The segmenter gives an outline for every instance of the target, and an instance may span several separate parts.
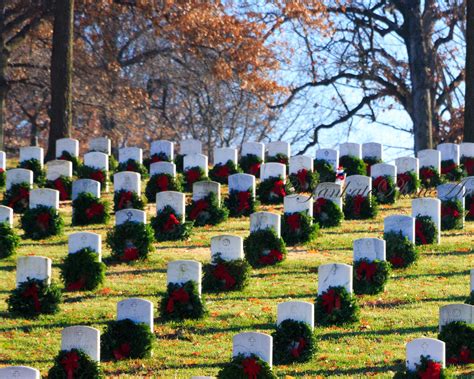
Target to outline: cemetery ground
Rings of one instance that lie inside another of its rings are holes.
[[[65,235],[42,241],[23,240],[17,255],[0,262],[0,364],[5,365],[27,365],[40,369],[42,375],[46,374],[60,348],[61,329],[69,326],[86,325],[103,330],[107,321],[115,319],[117,302],[128,297],[141,297],[155,303],[155,339],[152,358],[101,363],[107,377],[142,377],[187,378],[193,375],[215,375],[222,364],[230,360],[232,351],[232,336],[242,331],[260,331],[271,335],[275,327],[277,303],[294,299],[313,302],[317,292],[317,269],[320,264],[335,262],[352,264],[352,243],[354,239],[366,237],[383,237],[383,218],[392,214],[411,214],[410,199],[404,198],[392,206],[382,206],[377,219],[366,221],[344,221],[341,227],[322,230],[315,242],[289,249],[288,259],[280,265],[252,271],[250,283],[244,291],[219,294],[203,294],[209,313],[205,319],[180,323],[164,323],[160,321],[156,307],[165,291],[167,262],[178,259],[193,259],[206,264],[210,259],[210,237],[222,234],[233,234],[245,237],[249,232],[249,218],[232,219],[213,227],[195,228],[190,241],[155,243],[156,250],[146,261],[129,264],[111,264],[108,260],[110,253],[105,243],[106,232],[113,226],[113,216],[107,226],[71,227],[71,202],[62,203],[60,211],[66,223]],[[442,232],[442,244],[420,247],[420,261],[406,270],[393,270],[384,294],[358,296],[361,312],[361,323],[344,327],[316,327],[319,351],[309,363],[273,367],[278,377],[363,377],[367,376],[388,377],[404,367],[405,343],[413,339],[424,336],[437,337],[439,306],[464,301],[469,291],[469,269],[474,267],[473,235],[474,223],[467,222],[464,230]],[[103,260],[108,264],[105,285],[94,292],[65,293],[60,313],[53,316],[44,315],[34,321],[12,317],[7,311],[6,299],[15,285],[16,256],[29,255],[41,255],[53,259],[53,281],[59,282],[59,265],[67,253],[67,235],[74,231],[91,231],[103,235]],[[474,377],[474,365],[469,365],[453,371],[460,377]],[[154,203],[147,206],[148,221],[154,213]],[[282,213],[282,206],[260,208]],[[22,233],[18,226],[19,216],[15,215],[16,231]],[[110,193],[105,196],[111,202]]]

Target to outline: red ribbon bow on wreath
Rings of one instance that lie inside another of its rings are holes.
[[[222,178],[226,178],[229,176],[230,172],[230,170],[228,166],[226,165],[221,165],[216,171],[216,176]]]
[[[103,214],[104,210],[104,205],[99,203],[95,203],[85,210],[85,212],[86,216],[89,220],[97,216],[99,216]]]
[[[68,284],[66,288],[67,291],[79,291],[83,289],[86,283],[86,279],[83,277],[80,278],[80,279],[74,282]]]
[[[48,229],[51,218],[51,215],[48,213],[44,212],[37,215],[36,221],[38,226],[38,227],[44,231]]]
[[[307,181],[308,170],[304,169],[300,169],[296,174],[297,179],[301,188],[306,189],[307,187]]]
[[[396,267],[400,267],[404,265],[405,262],[403,258],[404,257],[396,256],[389,259],[389,260],[392,265]]]
[[[464,166],[469,176],[473,175],[474,173],[474,158],[466,158],[464,161]]]
[[[450,364],[465,364],[474,363],[474,359],[471,359],[471,352],[466,346],[462,346],[458,355],[459,356],[453,356],[446,361]]]
[[[417,238],[421,241],[421,244],[427,244],[427,240],[425,235],[424,232],[423,224],[420,220],[416,220],[415,223],[415,234]]]
[[[121,360],[126,358],[130,356],[131,351],[131,347],[129,343],[122,343],[120,346],[112,351],[114,356],[116,360]]]
[[[457,164],[453,163],[445,166],[442,165],[441,173],[444,174],[448,174],[452,171],[456,169],[456,165]]]
[[[432,361],[427,361],[427,366],[424,372],[418,372],[419,377],[422,379],[439,379],[441,374],[442,365],[440,363]]]
[[[332,314],[333,310],[337,310],[341,309],[341,299],[334,289],[330,289],[322,295],[322,304],[327,314]]]
[[[208,202],[204,199],[202,199],[195,202],[193,207],[190,212],[190,219],[192,220],[196,220],[201,212],[207,209],[209,206]]]
[[[316,215],[322,214],[323,208],[327,203],[327,199],[323,198],[318,198],[314,203],[313,209],[313,213]]]
[[[450,206],[444,205],[442,205],[441,209],[441,213],[442,217],[447,217],[451,216],[456,218],[460,216],[459,211],[454,208]]]
[[[435,176],[435,172],[430,168],[428,167],[424,167],[420,169],[420,175],[422,179],[427,180],[428,180],[434,177]]]
[[[106,180],[105,179],[103,172],[100,170],[98,170],[91,173],[91,179],[95,180],[101,183],[102,183]]]
[[[398,187],[402,188],[402,189],[410,185],[411,181],[411,177],[409,173],[405,172],[406,173],[401,173],[397,175],[397,181]]]
[[[2,168],[0,168],[0,174],[4,173],[6,171]]]
[[[379,192],[386,193],[388,190],[388,182],[386,178],[382,176],[379,176],[374,180],[373,187],[379,191]]]
[[[301,227],[301,219],[300,214],[296,213],[292,214],[291,214],[286,217],[286,222],[287,222],[289,226],[291,231],[294,232],[300,229]]]
[[[126,167],[126,171],[136,171],[136,163],[134,162],[132,163],[128,163]]]
[[[373,262],[370,262],[362,261],[359,265],[356,273],[359,280],[363,278],[364,277],[368,282],[372,282],[374,276],[377,270],[377,264]]]
[[[258,175],[260,171],[261,163],[255,163],[251,165],[249,169],[250,174],[257,176]]]
[[[213,272],[215,278],[219,280],[223,280],[225,283],[225,288],[228,289],[232,288],[236,284],[236,280],[231,276],[226,267],[226,266],[220,263],[221,264],[217,264],[217,265]]]
[[[245,374],[247,375],[248,379],[257,379],[257,375],[261,372],[261,367],[255,359],[251,358],[247,358],[242,361],[242,366]]]
[[[74,372],[78,367],[79,369],[79,355],[75,352],[68,352],[65,356],[61,361],[61,365],[62,365],[67,374],[67,379],[74,379]]]
[[[169,215],[167,220],[163,226],[164,231],[167,232],[174,230],[175,227],[180,224],[180,222],[175,215],[171,213],[170,215]]]
[[[161,162],[162,160],[159,155],[155,154],[151,157],[151,163]]]
[[[31,297],[33,299],[34,307],[34,308],[36,312],[40,312],[41,310],[41,305],[38,294],[39,294],[39,289],[36,283],[32,284],[30,284],[28,288],[27,287],[23,293],[22,292],[22,297],[27,298]]]
[[[283,256],[281,252],[275,249],[274,249],[270,251],[270,253],[261,257],[260,256],[259,262],[263,264],[272,264],[283,259]]]
[[[277,180],[274,184],[272,189],[271,192],[278,196],[283,198],[284,197],[286,196],[285,186],[283,181],[281,180]]]
[[[133,197],[133,193],[130,191],[126,191],[121,193],[120,198],[118,205],[118,210],[123,209],[128,206],[128,204],[132,202]]]
[[[169,178],[165,175],[159,175],[156,180],[156,184],[160,191],[166,191],[168,190],[169,182]]]
[[[13,198],[10,202],[8,206],[11,208],[14,208],[15,204],[20,201],[23,200],[28,200],[29,198],[29,190],[21,187],[19,190],[18,195]]]
[[[68,193],[61,178],[57,178],[54,182],[54,186],[59,192],[61,202],[68,199]]]
[[[120,258],[121,261],[126,261],[126,262],[130,261],[137,260],[139,256],[139,250],[135,247],[129,247],[124,250],[124,253]]]
[[[186,172],[186,181],[188,185],[190,185],[199,180],[201,176],[201,174],[199,170],[195,169],[191,169]]]
[[[171,294],[168,301],[166,308],[167,312],[170,313],[174,312],[174,306],[175,302],[178,302],[182,304],[188,303],[190,299],[190,297],[187,291],[182,287],[181,288],[174,290]]]
[[[239,191],[237,195],[238,204],[237,209],[238,212],[243,212],[244,210],[248,210],[250,207],[250,200],[251,196],[250,192],[246,191]]]
[[[291,349],[291,353],[293,357],[297,357],[296,358],[300,356],[307,344],[305,339],[301,337],[299,340],[298,344],[295,348]]]
[[[471,217],[474,217],[474,199],[472,199],[471,202],[468,213],[467,215]]]
[[[363,204],[366,199],[365,197],[359,194],[354,197],[354,213],[356,216],[360,216],[362,207]]]

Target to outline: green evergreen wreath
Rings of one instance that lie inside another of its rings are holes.
[[[461,167],[454,162],[453,160],[445,160],[441,162],[441,173],[447,181],[451,181],[455,182],[460,181],[463,175],[463,171]]]
[[[286,166],[288,166],[289,162],[289,157],[285,154],[279,153],[274,156],[267,156],[266,161],[268,163],[272,162],[284,164]]]
[[[453,199],[451,200],[445,200],[441,202],[441,230],[463,229],[464,210],[461,201]]]
[[[472,194],[468,194],[465,198],[465,212],[466,212],[465,216],[465,220],[468,221],[474,221],[474,197]]]
[[[194,222],[188,221],[182,222],[181,218],[172,207],[168,205],[158,212],[158,214],[151,219],[151,225],[154,231],[154,236],[157,241],[169,241],[184,240],[188,239],[192,232]]]
[[[244,239],[244,251],[245,257],[252,267],[257,268],[280,263],[286,258],[287,251],[285,243],[283,239],[277,236],[276,232],[272,229],[263,229],[249,233],[251,234]]]
[[[224,164],[217,164],[213,166],[209,172],[209,177],[214,181],[218,182],[222,184],[228,184],[228,176],[234,174],[241,172],[240,168],[231,160],[229,160]]]
[[[339,160],[339,165],[343,167],[345,172],[347,176],[354,175],[366,175],[366,166],[363,160],[354,156],[346,155],[345,156],[341,156]]]
[[[252,154],[248,155],[242,156],[239,161],[239,165],[243,171],[243,172],[248,174],[253,175],[257,178],[261,177],[260,176],[260,169],[261,165],[264,161],[256,155]]]
[[[143,210],[145,206],[145,203],[140,195],[132,191],[122,190],[114,192],[114,211],[116,212],[123,209],[134,209]]]
[[[409,371],[406,369],[402,372],[398,372],[394,375],[394,379],[409,379],[430,378],[449,379],[454,377],[448,370],[443,368],[441,363],[431,360],[429,355],[427,356],[420,356],[420,364],[415,364],[416,369],[413,371]]]
[[[21,218],[21,226],[25,233],[24,236],[32,239],[37,240],[53,236],[61,235],[64,227],[64,222],[58,211],[54,208],[40,205],[32,209],[27,209]]]
[[[141,179],[145,179],[149,176],[147,168],[142,164],[132,159],[130,159],[125,162],[119,163],[117,170],[118,172],[127,171],[135,172],[140,174],[141,175]]]
[[[54,180],[47,180],[44,187],[54,189],[59,191],[59,197],[60,201],[64,201],[69,200],[71,199],[72,189],[72,178],[65,176],[61,176]]]
[[[182,173],[184,168],[184,156],[186,155],[178,154],[175,156],[174,163],[175,163],[177,172]]]
[[[434,222],[431,217],[425,216],[417,215],[415,221],[415,229],[416,245],[421,245],[430,244],[434,243],[437,239],[438,230]]]
[[[240,354],[232,358],[231,362],[225,364],[225,366],[218,372],[217,377],[219,379],[247,379],[251,378],[256,379],[277,379],[277,376],[272,371],[271,367],[266,362],[256,355],[254,354],[246,355]]]
[[[72,203],[73,212],[72,215],[72,226],[82,225],[101,224],[106,224],[110,217],[109,213],[110,211],[110,207],[109,203],[96,197],[90,193],[83,192],[78,195],[76,199]]]
[[[320,228],[328,228],[337,226],[341,225],[344,215],[342,211],[338,205],[334,202],[328,199],[320,197],[315,200],[313,204],[313,218],[314,222],[318,224]]]
[[[384,239],[386,242],[386,252],[387,260],[391,263],[393,268],[404,268],[410,265],[415,262],[418,258],[418,252],[414,244],[405,236],[403,236],[401,232],[395,232],[393,231],[384,233]]]
[[[257,195],[262,204],[279,204],[283,203],[284,197],[292,193],[290,181],[286,181],[286,184],[280,175],[279,177],[271,177],[260,182],[257,187]]]
[[[245,260],[239,259],[228,261],[223,260],[220,256],[220,252],[214,255],[211,263],[204,265],[203,270],[204,275],[203,278],[203,287],[205,291],[212,292],[235,291],[239,291],[243,289],[247,286],[250,276],[251,267]]]
[[[469,296],[466,300],[465,303],[467,304],[474,305],[474,291],[471,291],[470,295]]]
[[[319,173],[304,169],[302,169],[295,173],[289,175],[289,179],[296,193],[312,192],[316,187],[318,183],[319,177]]]
[[[72,156],[69,152],[65,151],[62,151],[61,155],[56,159],[59,160],[64,160],[72,162],[74,176],[78,174],[78,170],[81,165],[79,158],[77,157]]]
[[[346,195],[345,201],[343,207],[344,215],[347,220],[368,219],[374,218],[378,213],[378,206],[374,196],[370,196],[356,195],[354,196]]]
[[[397,200],[399,196],[399,192],[397,187],[391,175],[383,175],[385,176],[380,176],[373,179],[372,188],[372,194],[375,198],[379,204],[393,204]]]
[[[463,168],[463,176],[474,176],[474,157],[468,157],[463,155],[460,160],[460,162]]]
[[[169,174],[161,173],[159,174],[155,174],[151,176],[146,186],[145,193],[147,200],[151,203],[155,203],[156,199],[156,194],[160,192],[167,191],[173,191],[182,192],[183,186],[181,175],[178,175],[175,177]]]
[[[317,350],[316,338],[315,334],[311,328],[307,323],[290,319],[286,319],[277,326],[275,332],[272,333],[273,341],[273,357],[276,364],[287,364],[295,362],[307,362],[313,357]]]
[[[227,220],[229,212],[225,207],[219,205],[217,195],[212,192],[204,198],[196,201],[194,199],[186,208],[187,219],[194,222],[194,226],[216,225],[226,220]]]
[[[80,350],[76,349],[72,349],[70,350],[61,350],[56,358],[55,358],[53,367],[49,370],[47,378],[50,379],[81,378],[86,379],[100,379],[105,378],[101,370],[99,363],[90,358],[87,354]]]
[[[381,163],[382,163],[382,160],[380,158],[372,156],[368,157],[364,157],[363,160],[365,164],[366,168],[366,172],[365,175],[367,176],[371,176],[371,167],[376,164]]]
[[[116,158],[111,154],[108,156],[109,166],[109,172],[113,174],[114,173],[117,171],[118,165],[119,164]]]
[[[443,326],[438,336],[439,339],[445,342],[446,346],[446,359],[448,364],[465,364],[474,363],[474,324],[470,324],[460,321],[456,321]]]
[[[39,187],[43,187],[45,183],[46,179],[46,175],[45,171],[41,165],[40,161],[32,158],[32,159],[27,160],[20,162],[18,166],[19,168],[31,170],[33,173],[33,177],[34,183],[38,185]]]
[[[439,171],[432,166],[424,166],[420,168],[419,172],[420,182],[422,187],[427,189],[428,188],[435,188],[439,185],[443,183],[443,181]]]
[[[400,193],[404,195],[416,193],[419,189],[421,184],[420,180],[415,172],[409,171],[410,172],[401,173],[397,174],[397,185],[400,191]]]
[[[316,171],[319,175],[319,180],[321,183],[326,182],[334,182],[336,178],[336,174],[334,170],[333,165],[326,161],[321,159],[315,159],[314,161],[314,165],[315,173]]]
[[[5,187],[6,181],[6,173],[4,169],[2,168],[0,168],[0,188],[1,188]]]
[[[284,213],[281,223],[281,235],[287,246],[293,246],[297,244],[304,243],[314,240],[319,230],[319,225],[313,222],[312,218],[306,210],[302,212]]]
[[[391,271],[391,265],[389,262],[378,260],[370,261],[367,259],[362,259],[354,262],[354,276],[353,280],[354,292],[357,294],[377,294],[383,292]]]
[[[63,299],[59,287],[54,284],[48,285],[46,280],[41,280],[28,278],[25,282],[20,283],[17,288],[13,290],[7,300],[8,309],[12,314],[27,318],[33,318],[38,316],[41,314],[56,314],[59,310],[59,305]]]
[[[0,222],[0,259],[7,258],[15,253],[20,243],[20,237],[16,233],[14,229],[12,228],[8,222]]]
[[[207,313],[204,302],[199,295],[197,284],[193,281],[188,281],[184,284],[172,283],[168,283],[166,294],[163,297],[160,304],[160,315],[163,320],[168,321],[174,320],[179,321],[186,319],[200,319]]]
[[[256,211],[259,203],[252,194],[252,192],[250,189],[246,191],[241,191],[233,190],[229,192],[228,196],[225,200],[224,203],[226,207],[229,211],[229,215],[232,217],[248,216]]]
[[[208,180],[205,173],[204,169],[198,166],[194,166],[194,167],[187,168],[184,172],[183,177],[184,175],[184,182],[185,190],[189,192],[192,192],[193,186],[194,183],[199,181]]]
[[[105,191],[107,183],[107,171],[104,169],[100,169],[93,167],[82,165],[78,170],[78,177],[82,179],[91,179],[99,182],[101,186],[101,191]]]
[[[114,228],[108,232],[106,240],[108,245],[112,251],[112,257],[117,260],[127,262],[133,261],[138,259],[142,260],[147,258],[149,253],[153,252],[154,248],[153,244],[154,240],[154,235],[152,227],[148,224],[139,223],[137,222],[127,221],[122,224],[114,226]]]
[[[97,252],[89,248],[85,248],[73,253],[68,254],[61,265],[61,277],[67,291],[91,291],[96,289],[104,282],[106,267],[104,263],[100,262]]]
[[[171,162],[171,160],[166,153],[162,152],[160,152],[154,154],[149,157],[144,159],[144,164],[147,169],[150,170],[150,168],[151,164],[159,162]]]
[[[18,183],[11,186],[9,190],[4,193],[3,203],[4,205],[13,209],[15,213],[22,213],[29,208],[29,201],[30,185],[24,181],[23,183]]]
[[[104,332],[101,336],[101,356],[106,360],[140,359],[150,357],[152,352],[152,344],[155,338],[153,333],[150,330],[150,326],[145,323],[136,323],[129,319],[109,322]]]
[[[359,319],[360,310],[355,297],[346,291],[345,287],[339,286],[334,287],[330,287],[324,292],[316,297],[315,306],[315,323],[325,326],[332,325],[342,325],[357,322]]]

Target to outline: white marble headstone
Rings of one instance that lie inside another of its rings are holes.
[[[109,138],[105,137],[100,137],[92,139],[89,142],[89,151],[94,152],[101,152],[106,154],[109,155],[111,154],[111,141]]]
[[[206,155],[200,154],[189,154],[185,156],[184,155],[183,164],[184,172],[193,167],[199,167],[204,171],[206,178],[208,175],[208,158]]]
[[[305,155],[296,155],[298,156],[294,156],[289,159],[289,173],[291,174],[295,174],[299,172],[301,170],[305,169],[308,171],[314,171],[314,163],[313,159],[309,156]]]
[[[38,189],[34,189],[30,191],[29,204],[29,209],[33,209],[39,206],[44,206],[59,209],[59,192],[58,190],[43,188]]]
[[[89,193],[95,197],[100,198],[101,185],[100,182],[90,179],[78,179],[72,183],[72,200],[74,200],[82,193]]]
[[[151,333],[153,333],[154,328],[153,309],[154,307],[152,302],[150,301],[138,298],[128,298],[117,303],[117,320],[121,320],[128,319],[136,323],[144,323],[149,325]]]
[[[384,219],[384,233],[393,232],[397,232],[395,233],[401,232],[403,236],[407,237],[412,243],[415,243],[415,220],[412,216],[398,215],[391,215]]]
[[[295,194],[291,195],[284,196],[284,212],[289,213],[302,212],[307,211],[309,216],[313,217],[313,198],[314,197],[300,194]]]
[[[214,151],[214,165],[220,164],[222,165],[226,164],[229,160],[233,162],[235,164],[237,164],[237,149],[228,147],[224,147],[222,148],[215,148]]]
[[[414,172],[418,177],[419,169],[419,162],[418,158],[410,157],[402,157],[397,159],[396,158],[395,163],[397,167],[397,173],[402,174],[400,173]]]
[[[471,269],[470,272],[470,291],[473,292],[474,290],[474,269]]]
[[[167,206],[171,206],[175,211],[177,215],[181,215],[182,221],[186,220],[185,219],[185,194],[180,192],[172,191],[164,191],[156,194],[156,212],[157,214],[163,209]]]
[[[329,200],[338,205],[341,210],[343,206],[342,197],[342,185],[337,183],[324,182],[326,183],[319,183],[316,188],[314,192],[314,196],[315,202],[319,198],[323,198]]]
[[[351,265],[336,263],[331,263],[329,264],[320,265],[318,269],[318,295],[320,295],[324,292],[328,290],[329,287],[334,287],[341,286],[345,288],[349,294],[353,292],[353,279],[353,268]]]
[[[461,183],[464,186],[465,190],[465,196],[468,196],[474,194],[474,176],[470,176],[463,179]]]
[[[221,187],[220,183],[211,181],[201,181],[193,183],[193,187],[192,200],[197,201],[203,199],[209,195],[209,194],[213,193],[217,194],[218,204],[221,204]]]
[[[100,360],[100,331],[94,328],[86,326],[72,326],[63,329],[61,333],[61,350],[65,350],[68,351],[74,349],[81,350],[93,360],[99,362]]]
[[[267,229],[273,229],[276,233],[279,238],[281,235],[281,231],[280,227],[281,215],[269,212],[255,212],[250,215],[250,233],[260,230]]]
[[[61,160],[54,160],[47,162],[46,167],[47,172],[46,176],[47,180],[53,181],[57,179],[62,176],[66,177],[71,178],[73,174],[73,165],[71,161]]]
[[[182,140],[180,143],[180,154],[182,155],[197,154],[201,154],[202,152],[202,144],[199,140],[191,139],[185,139],[187,140]]]
[[[109,158],[107,154],[100,152],[89,152],[84,155],[84,165],[90,167],[97,169],[108,171],[109,171]]]
[[[39,256],[25,256],[17,258],[16,277],[16,282],[17,288],[20,283],[25,282],[28,278],[33,279],[42,280],[46,280],[49,285],[51,283],[52,267],[52,260],[48,258]]]
[[[437,243],[441,242],[440,241],[441,233],[441,200],[434,198],[416,198],[412,200],[412,216],[416,218],[418,216],[427,216],[431,218],[435,224],[438,230]]]
[[[0,368],[0,379],[40,379],[40,373],[37,369],[25,366],[9,366]]]
[[[455,164],[459,165],[460,161],[460,148],[458,144],[450,143],[442,143],[437,146],[437,150],[441,152],[441,159],[442,161],[453,160]]]
[[[372,188],[372,181],[371,177],[360,175],[351,175],[346,178],[346,184],[345,191],[346,195],[353,196],[361,195],[365,197],[370,196]]]
[[[13,213],[14,213],[12,208],[2,205],[0,205],[0,223],[6,222],[10,227],[13,227]]]
[[[285,182],[286,178],[286,166],[281,163],[272,162],[268,163],[265,163],[260,166],[260,176],[261,180],[265,180],[270,178],[272,177],[274,178],[281,177]]]
[[[470,142],[464,142],[460,144],[460,156],[463,157],[474,157],[474,143]]]
[[[6,153],[2,151],[0,151],[0,169],[4,171],[6,171]]]
[[[316,159],[321,160],[323,160],[329,163],[333,166],[334,172],[338,169],[339,165],[339,151],[334,149],[318,149],[316,152]]]
[[[254,175],[239,173],[235,174],[229,175],[228,180],[228,184],[229,192],[234,191],[241,192],[250,190],[253,197],[255,197],[256,183],[255,185],[256,180]]]
[[[464,207],[465,188],[462,184],[452,183],[445,183],[447,184],[442,184],[437,187],[437,192],[438,198],[442,201],[452,200],[454,199],[462,201]]]
[[[279,303],[277,307],[277,325],[284,321],[289,319],[292,320],[306,323],[314,330],[314,306],[312,303],[301,301],[289,301],[287,302]]]
[[[147,222],[146,216],[146,212],[141,210],[133,209],[124,209],[117,211],[115,214],[115,225],[117,226],[129,221],[132,222],[141,223],[146,224]]]
[[[272,336],[263,333],[253,332],[246,332],[237,334],[233,338],[233,351],[232,355],[234,357],[240,354],[247,356],[253,354],[257,356],[266,362],[267,362],[270,367],[272,367],[272,361],[273,341]]]
[[[278,154],[282,154],[288,157],[292,156],[291,155],[291,148],[289,143],[284,141],[274,141],[266,144],[267,151],[267,155],[270,157],[274,157]]]
[[[122,190],[134,192],[139,195],[141,194],[141,176],[139,173],[127,171],[119,172],[114,175],[114,188],[117,193]]]
[[[20,150],[20,154],[19,159],[20,163],[27,160],[34,159],[41,163],[41,167],[43,167],[44,161],[44,149],[40,147],[31,146],[29,147],[21,147]]]
[[[265,151],[265,147],[264,143],[258,142],[246,142],[242,144],[241,156],[245,156],[250,155],[254,155],[261,159],[263,161],[264,161]]]
[[[79,141],[76,139],[68,138],[64,138],[62,139],[58,139],[56,142],[56,158],[60,157],[64,151],[68,152],[71,156],[76,157],[80,156],[79,155]]]
[[[360,144],[356,143],[342,143],[339,148],[340,156],[340,157],[347,156],[352,156],[361,159],[362,157],[362,148]]]
[[[474,324],[474,306],[472,305],[461,303],[451,304],[440,307],[439,312],[439,330],[441,331],[442,327],[452,322],[460,321],[470,324]]]
[[[378,238],[361,238],[353,241],[353,258],[354,262],[364,259],[371,261],[377,260],[384,261],[386,260],[386,244],[385,240]]]
[[[238,236],[230,235],[219,235],[211,238],[211,258],[218,253],[220,253],[220,256],[223,260],[228,261],[243,259],[244,255],[243,248],[243,241],[242,237]]]
[[[153,141],[150,146],[150,155],[152,156],[156,154],[163,153],[172,161],[174,158],[174,143],[170,141],[164,140],[156,140],[158,141]]]
[[[378,159],[383,160],[383,145],[379,143],[371,142],[367,143],[363,143],[362,146],[362,157],[365,158],[374,158]]]
[[[100,261],[101,255],[101,235],[96,233],[88,232],[77,232],[69,235],[68,238],[68,254],[73,254],[83,249],[88,248],[94,251],[98,254]]]
[[[201,263],[196,261],[190,260],[176,260],[168,263],[167,270],[167,283],[183,284],[189,281],[194,281],[197,285],[199,294],[201,294],[201,287],[202,267]]]
[[[170,162],[155,162],[150,165],[150,174],[151,176],[159,174],[167,174],[176,177],[176,166],[174,163]]]
[[[143,152],[141,148],[135,147],[126,147],[119,149],[119,163],[126,163],[128,160],[132,160],[138,163],[142,164],[143,162]]]
[[[420,168],[427,167],[432,167],[438,171],[442,170],[441,169],[441,152],[437,150],[431,149],[424,149],[426,150],[422,150],[418,151],[417,155],[419,160],[419,166]]]
[[[439,340],[431,338],[418,338],[413,340],[406,344],[406,366],[408,371],[416,371],[416,365],[420,364],[421,360],[421,356],[429,356],[431,360],[441,363],[443,368],[445,368],[445,343]]]
[[[387,176],[392,177],[392,178],[396,183],[397,173],[397,166],[390,164],[383,163],[379,163],[371,166],[371,170],[370,173],[372,178],[375,179],[382,176]]]
[[[7,170],[6,175],[6,190],[9,190],[12,186],[16,184],[27,183],[30,185],[30,189],[33,185],[33,171],[25,169],[17,168],[13,169]]]

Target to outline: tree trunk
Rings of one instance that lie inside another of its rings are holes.
[[[464,128],[464,133],[463,142],[474,142],[474,0],[467,0],[467,13],[466,38],[467,44],[466,59],[465,76],[466,74],[465,83],[466,88],[465,101]]]
[[[5,148],[4,144],[5,136],[5,125],[6,101],[8,90],[7,69],[9,54],[6,44],[4,32],[5,20],[5,0],[0,0],[0,151],[3,151]]]
[[[47,160],[54,159],[56,140],[71,136],[72,118],[72,92],[73,48],[73,34],[74,0],[62,0],[55,2],[54,17],[53,42],[51,60],[51,101],[50,118],[51,120],[49,134],[48,152],[46,158]]]
[[[433,145],[432,130],[432,113],[431,104],[429,64],[427,48],[423,36],[423,24],[419,0],[405,0],[401,2],[402,12],[404,16],[404,23],[403,30],[409,61],[410,75],[412,83],[412,96],[413,110],[411,117],[413,121],[414,139],[414,146],[415,152],[424,149],[431,149]]]

